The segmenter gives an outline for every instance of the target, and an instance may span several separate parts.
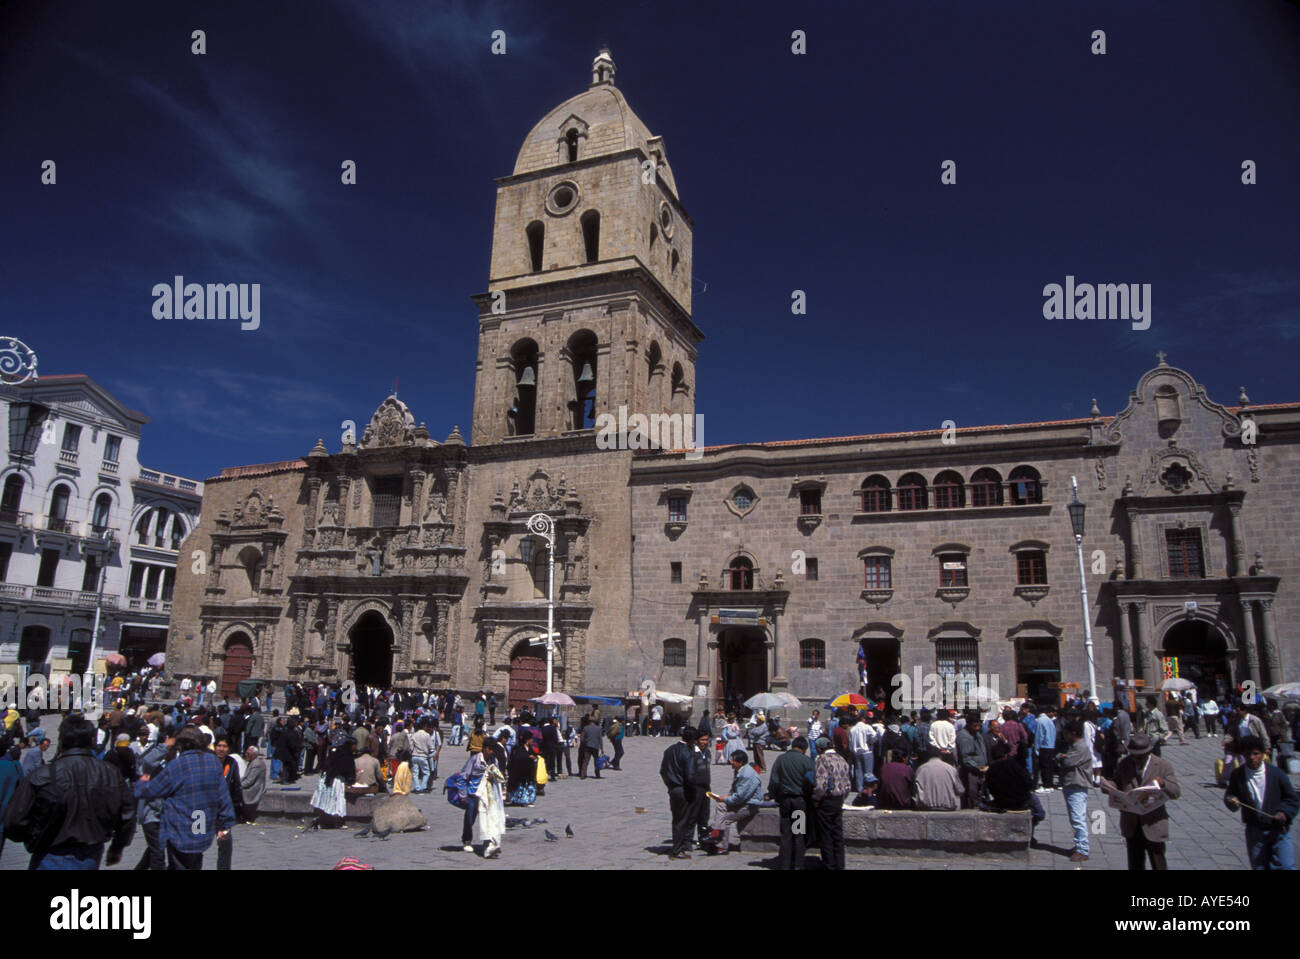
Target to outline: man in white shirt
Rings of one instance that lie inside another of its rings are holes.
[[[1215,699],[1209,698],[1199,706],[1200,713],[1205,720],[1206,731],[1209,736],[1219,736],[1221,728],[1219,707]]]
[[[866,720],[865,715],[860,713],[857,721],[849,730],[849,744],[855,761],[852,772],[855,790],[861,792],[869,782],[875,782],[873,746],[876,738],[875,729]]]
[[[948,711],[942,708],[937,711],[936,718],[931,725],[929,736],[929,745],[938,749],[944,761],[954,765],[956,761],[955,753],[956,735],[956,729],[950,720]]]
[[[663,722],[664,714],[662,706],[657,703],[652,707],[651,714],[651,723],[654,737],[659,737],[663,730]]]

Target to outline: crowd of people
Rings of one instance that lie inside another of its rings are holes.
[[[1163,798],[1144,813],[1120,812],[1130,869],[1165,869],[1169,818],[1166,804],[1182,795],[1173,766],[1161,753],[1176,740],[1185,745],[1184,727],[1199,736],[1199,725],[1186,722],[1189,705],[1197,718],[1213,717],[1206,730],[1225,739],[1221,779],[1229,808],[1242,810],[1252,864],[1258,868],[1293,868],[1289,827],[1298,809],[1289,777],[1264,758],[1286,752],[1300,735],[1300,705],[1292,703],[1272,709],[1235,698],[1224,706],[1174,694],[1161,710],[1158,697],[1150,696],[1131,712],[1119,703],[1101,703],[1085,695],[1059,707],[1026,700],[989,716],[977,710],[889,711],[882,704],[836,709],[824,720],[816,709],[802,731],[755,712],[743,725],[737,713],[704,714],[663,756],[660,773],[668,792],[674,831],[670,859],[689,859],[692,846],[713,855],[727,854],[733,839],[765,804],[779,809],[781,828],[778,868],[801,868],[809,839],[816,835],[826,868],[844,868],[842,811],[845,803],[889,810],[944,810],[1029,811],[1033,827],[1047,817],[1040,796],[1059,789],[1065,800],[1073,836],[1072,862],[1090,859],[1088,793],[1104,785],[1119,794],[1158,789]],[[710,766],[727,763],[733,770],[732,788],[725,795],[712,793]],[[764,748],[779,750],[765,792],[757,775],[765,771]],[[1251,783],[1253,802],[1247,802],[1244,783]]]

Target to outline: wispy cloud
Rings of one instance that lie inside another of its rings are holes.
[[[163,365],[156,368],[154,378],[147,382],[127,377],[109,384],[114,392],[133,405],[173,424],[181,424],[186,432],[244,444],[269,440],[282,441],[287,451],[297,450],[310,435],[309,443],[322,432],[322,411],[333,409],[339,403],[337,395],[306,382],[279,375],[239,371],[194,365]]]

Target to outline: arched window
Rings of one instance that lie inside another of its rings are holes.
[[[538,369],[538,346],[532,339],[524,339],[515,345],[511,352],[513,370],[515,378],[515,391],[513,403],[507,413],[511,435],[532,435],[535,431],[536,401]]]
[[[70,531],[70,525],[67,519],[68,506],[71,490],[69,486],[61,484],[55,487],[51,499],[48,528],[52,530],[66,532]]]
[[[260,567],[262,559],[260,551],[255,547],[250,545],[243,548],[238,555],[237,560],[245,570],[250,588],[253,593],[258,592],[260,576]]]
[[[652,341],[647,356],[648,378],[652,378],[658,373],[662,373],[662,351],[657,341]]]
[[[826,650],[825,643],[818,639],[806,639],[799,642],[800,668],[809,669],[826,669]]]
[[[575,129],[569,129],[565,134],[568,162],[576,162],[578,159],[578,131]]]
[[[574,379],[573,398],[570,403],[571,409],[571,428],[576,430],[593,429],[595,425],[595,412],[597,373],[597,344],[595,334],[588,330],[582,330],[571,336],[568,346],[572,359],[572,371]]]
[[[971,506],[978,507],[1003,506],[1003,489],[1000,475],[995,470],[988,468],[982,468],[974,473],[971,480]]]
[[[754,585],[753,563],[745,557],[737,557],[730,563],[730,590],[752,590]]]
[[[545,226],[539,221],[532,221],[526,228],[526,236],[528,245],[530,272],[540,272],[543,267],[543,254]]]
[[[1040,473],[1031,466],[1020,466],[1013,470],[1008,479],[1011,503],[1017,505],[1037,504],[1042,502]]]
[[[158,548],[163,548],[166,542],[166,526],[170,516],[169,512],[165,509],[159,508],[157,511],[157,520],[154,529],[154,545]]]
[[[147,546],[150,526],[155,511],[147,508],[141,516],[138,522],[136,530],[139,544]]]
[[[594,210],[589,210],[582,214],[580,221],[583,235],[585,255],[585,262],[592,263],[599,261],[600,223],[600,213]]]
[[[97,534],[109,528],[110,523],[111,497],[106,491],[96,497],[92,519],[93,532]]]
[[[179,550],[185,535],[185,527],[181,518],[178,514],[174,514],[172,521],[170,547],[173,550]]]
[[[898,507],[900,511],[923,510],[927,508],[927,491],[925,479],[918,473],[909,473],[900,478],[897,489],[898,495]]]
[[[952,509],[964,507],[965,503],[965,496],[963,480],[960,474],[950,470],[942,472],[936,476],[933,484],[934,504],[935,509]]]
[[[49,628],[43,626],[29,625],[22,630],[18,654],[18,662],[30,665],[43,666],[48,655],[50,646],[51,633]]]
[[[678,267],[679,259],[678,252],[674,249],[671,254],[670,259],[670,272],[675,275]]]
[[[874,475],[865,479],[859,492],[862,502],[862,511],[867,513],[878,512],[886,512],[891,510],[891,502],[890,483],[884,476]]]
[[[20,512],[24,481],[21,475],[15,473],[6,478],[3,489],[3,494],[0,500],[0,522],[16,523]]]
[[[687,666],[686,653],[686,642],[682,639],[673,638],[665,640],[663,644],[663,667],[683,667]]]

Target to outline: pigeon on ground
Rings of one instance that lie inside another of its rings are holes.
[[[358,838],[362,838],[368,835],[371,829],[371,825],[367,824],[360,829],[355,835]]]
[[[565,832],[566,836],[572,838],[575,834],[570,824],[565,826]]]
[[[550,842],[554,842],[559,841],[559,837],[552,833],[549,829],[544,829],[546,841]]]
[[[545,824],[548,823],[548,820],[544,818],[535,818],[531,820],[531,825]]]
[[[393,832],[393,828],[391,827],[385,830],[373,830],[372,835],[377,838],[381,839],[385,839]]]

